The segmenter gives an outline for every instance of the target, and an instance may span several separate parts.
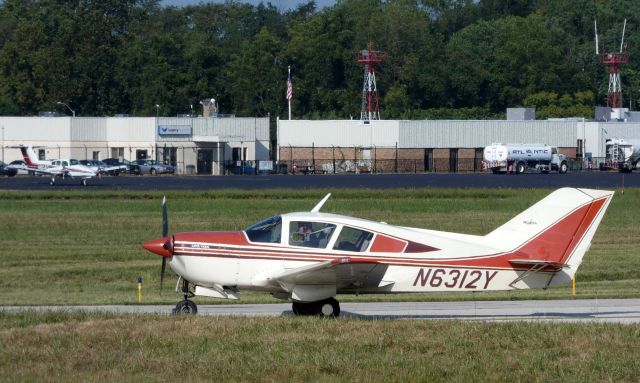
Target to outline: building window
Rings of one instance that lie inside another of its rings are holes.
[[[159,147],[158,150],[158,158],[160,162],[174,166],[176,166],[177,158],[177,148],[173,147]]]
[[[136,150],[136,159],[147,159],[148,157],[148,151],[146,150]]]
[[[92,154],[92,159],[95,160],[100,160],[100,151],[93,151]]]
[[[115,147],[111,148],[111,157],[114,158],[124,158],[124,147]]]
[[[38,159],[41,160],[45,160],[45,156],[46,154],[45,149],[38,149]]]

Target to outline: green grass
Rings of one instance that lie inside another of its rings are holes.
[[[160,259],[140,248],[140,243],[160,236],[162,193],[118,191],[98,192],[22,192],[0,191],[0,231],[2,243],[0,254],[0,305],[97,304],[136,304],[138,276],[144,279],[144,303],[175,303],[180,297],[172,292],[176,280],[168,276],[163,296],[158,294]],[[303,190],[168,192],[170,231],[215,230],[238,230],[271,215],[284,212],[309,210],[329,191],[334,194],[322,210],[403,225],[474,234],[486,234],[548,194],[551,190],[475,189],[395,190]],[[627,189],[624,195],[616,194],[578,273],[578,297],[640,297],[640,227],[637,223],[640,215],[640,189]],[[554,289],[491,293],[457,293],[339,297],[342,301],[365,300],[540,299],[570,298],[570,287]],[[246,293],[241,302],[276,302],[266,294]],[[195,298],[198,303],[230,303],[206,298]]]
[[[594,381],[637,382],[640,371],[639,325],[590,324],[494,323],[459,321],[402,321],[347,319],[331,320],[310,317],[256,318],[230,318],[47,313],[0,314],[0,381],[20,382],[95,381],[157,382],[161,381],[288,382],[328,382],[347,381],[378,382],[419,382],[436,381],[459,382],[587,382]]]

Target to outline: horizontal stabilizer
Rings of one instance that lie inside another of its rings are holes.
[[[518,259],[514,260],[510,260],[511,265],[537,269],[535,271],[556,271],[569,266],[562,263],[550,261],[541,260],[523,259]]]

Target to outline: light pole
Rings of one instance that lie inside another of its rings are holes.
[[[156,109],[156,118],[158,118],[159,114],[159,109],[160,105],[158,104],[155,105]]]
[[[75,110],[71,109],[70,106],[65,103],[64,103],[60,101],[58,101],[57,104],[59,105],[63,105],[69,109],[72,113],[72,116],[75,117]]]

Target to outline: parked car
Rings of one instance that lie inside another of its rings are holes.
[[[16,175],[17,174],[17,170],[16,169],[8,168],[9,165],[1,161],[0,162],[0,173],[1,175],[5,175],[9,177],[12,177]]]
[[[174,167],[170,165],[165,165],[155,160],[141,159],[132,162],[140,167],[141,174],[150,174],[154,175],[156,174],[169,173],[171,174],[176,173]]]
[[[141,174],[139,166],[125,159],[115,158],[108,158],[102,161],[104,163],[109,167],[120,166],[124,166],[124,171],[117,171],[109,172],[109,174],[118,175],[121,173],[134,174],[138,175]]]
[[[80,160],[79,163],[90,168],[95,171],[102,173],[104,172],[104,170],[107,166],[104,162],[97,160]]]

